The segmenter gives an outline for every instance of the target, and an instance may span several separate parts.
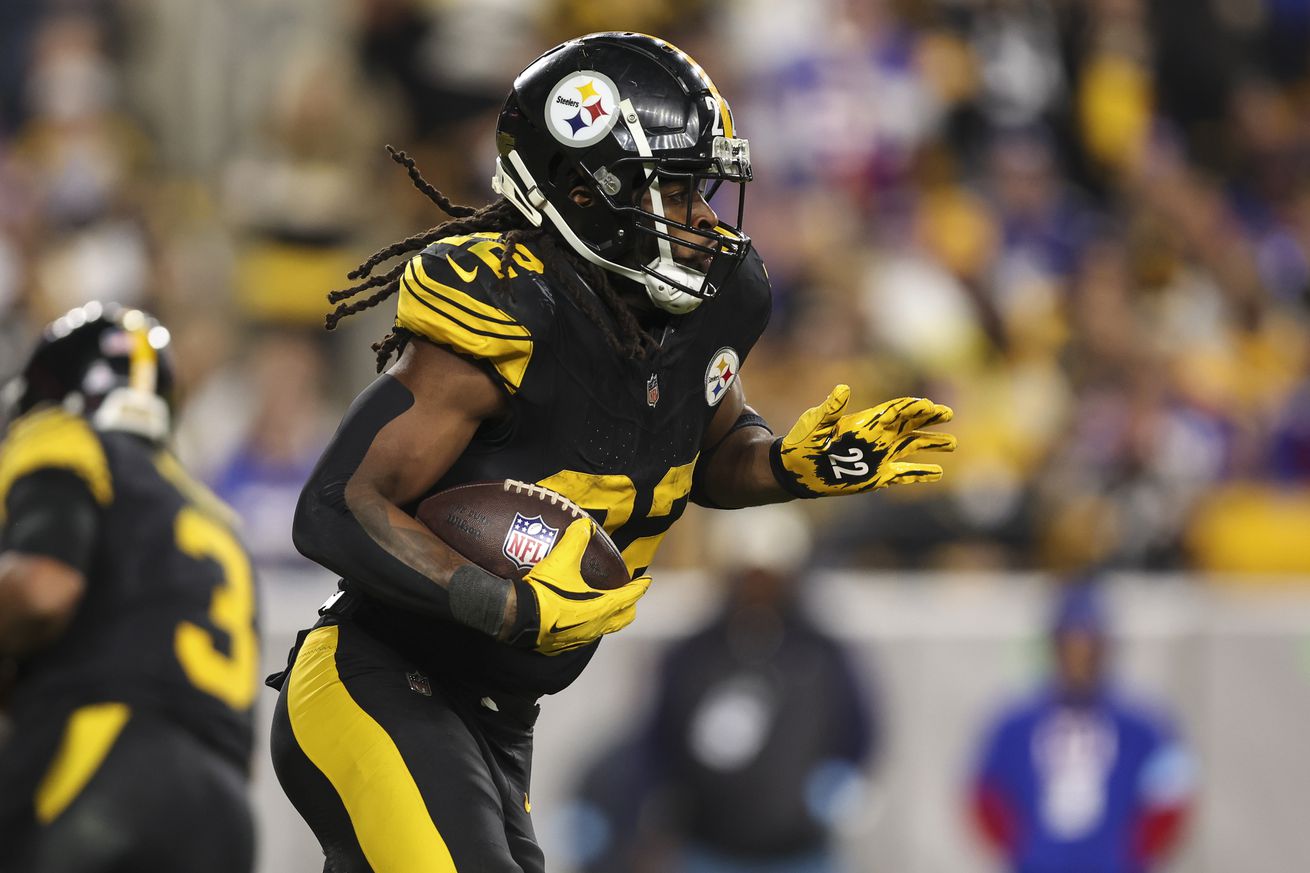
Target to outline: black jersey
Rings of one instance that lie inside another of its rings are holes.
[[[704,436],[720,402],[767,323],[772,302],[763,263],[753,253],[717,297],[688,314],[669,319],[658,348],[647,360],[635,361],[614,352],[590,317],[552,283],[539,259],[520,244],[513,256],[513,266],[502,273],[500,234],[482,233],[440,240],[412,259],[403,276],[396,325],[480,363],[502,385],[510,400],[507,419],[483,426],[434,491],[469,482],[511,478],[537,483],[563,494],[591,513],[616,542],[633,577],[647,571],[666,532],[685,510]],[[553,693],[568,685],[583,669],[597,645],[554,656],[510,648],[453,621],[442,623],[369,602],[364,620],[430,670],[525,694]]]
[[[0,448],[0,514],[15,483],[51,469],[71,472],[84,482],[100,509],[84,595],[67,630],[52,644],[24,660],[12,704],[16,710],[112,699],[154,711],[181,725],[244,767],[249,758],[258,655],[252,569],[237,535],[232,511],[188,475],[170,453],[130,434],[94,431],[85,419],[55,408],[33,412],[14,423]]]

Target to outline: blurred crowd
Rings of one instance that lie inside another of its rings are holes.
[[[1070,568],[1080,566],[1297,572],[1310,571],[1310,226],[1310,0],[634,0],[619,10],[579,0],[5,0],[0,20],[0,372],[12,373],[41,323],[91,297],[146,305],[174,329],[181,379],[179,451],[248,518],[253,548],[264,562],[293,565],[288,509],[345,402],[372,374],[368,344],[386,332],[389,315],[376,311],[335,335],[322,330],[325,296],[370,251],[442,220],[385,157],[384,142],[409,150],[429,180],[463,204],[489,200],[494,119],[514,73],[546,47],[574,34],[611,27],[656,32],[683,47],[711,72],[750,141],[757,176],[748,193],[746,225],[769,266],[775,293],[775,321],[744,370],[749,398],[780,429],[839,381],[850,382],[860,405],[914,392],[954,406],[960,447],[942,484],[818,507],[823,560],[856,567]]]

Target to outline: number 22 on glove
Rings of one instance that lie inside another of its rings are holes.
[[[786,435],[773,442],[771,460],[776,480],[794,496],[806,498],[862,492],[893,484],[935,481],[944,473],[939,465],[901,460],[920,451],[953,451],[957,445],[954,435],[922,430],[951,420],[952,409],[923,398],[899,398],[856,413],[842,415],[849,400],[850,387],[838,384],[822,404],[806,411]]]

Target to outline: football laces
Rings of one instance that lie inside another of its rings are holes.
[[[569,511],[576,519],[588,514],[581,507],[565,496],[543,486],[512,479],[506,479],[502,488],[507,492],[513,489],[516,494],[527,494],[541,500],[549,500],[551,504],[561,506]]]

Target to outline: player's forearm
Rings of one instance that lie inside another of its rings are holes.
[[[339,510],[326,505],[307,488],[298,506],[292,534],[297,547],[307,557],[345,577],[375,599],[399,608],[467,625],[504,641],[514,632],[518,615],[515,585],[470,563],[405,513],[376,493],[354,493]]]
[[[36,471],[11,484],[6,499],[6,521],[0,536],[7,550],[0,554],[0,656],[24,656],[55,641],[71,621],[85,590],[85,579],[98,536],[99,514],[97,505],[85,482],[73,473],[56,467]]]
[[[357,398],[301,493],[293,525],[293,541],[303,555],[344,577],[380,601],[421,614],[469,623],[470,613],[464,608],[466,598],[452,598],[451,585],[460,569],[472,566],[406,513],[379,486],[388,484],[390,474],[361,473],[361,463],[381,432],[415,403],[412,393],[397,380],[384,376]],[[477,588],[494,598],[477,600],[476,626],[492,634],[499,630],[513,593],[508,581],[496,586],[494,578]],[[495,613],[496,627],[492,628],[488,616]]]
[[[293,541],[303,555],[349,580],[370,595],[390,605],[438,618],[453,619],[449,593],[451,578],[461,565],[468,564],[419,524],[380,495],[362,488],[341,489],[338,497],[332,487],[311,479],[301,496],[293,526]]]
[[[0,658],[24,656],[49,644],[59,637],[70,622],[85,586],[81,572],[57,559],[8,551],[0,554]]]
[[[763,427],[748,427],[733,432],[716,449],[708,461],[700,482],[700,491],[705,502],[721,508],[730,509],[788,501],[794,498],[777,482],[770,460],[770,448],[774,439],[773,434]]]
[[[352,514],[369,538],[387,555],[393,557],[438,587],[448,590],[451,577],[456,570],[469,563],[415,519],[372,489],[347,487],[346,500]]]

